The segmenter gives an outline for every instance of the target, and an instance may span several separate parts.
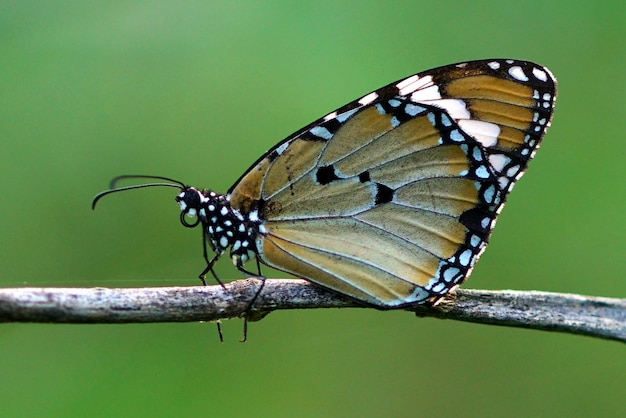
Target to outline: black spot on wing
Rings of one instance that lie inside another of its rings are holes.
[[[276,151],[278,150],[272,150],[266,154],[265,158],[266,158],[270,161],[268,162],[273,162],[280,154]]]
[[[324,185],[331,183],[331,182],[339,179],[335,172],[335,168],[331,165],[329,166],[324,166],[319,168],[316,173],[316,179],[319,184]]]
[[[370,173],[367,171],[363,171],[365,172],[360,173],[358,177],[360,182],[363,183],[369,182],[370,180]]]
[[[487,240],[490,234],[493,220],[495,217],[494,213],[483,207],[476,207],[461,214],[459,221],[471,231],[482,239]]]
[[[380,183],[376,183],[376,191],[375,204],[377,205],[385,203],[392,201],[394,194],[394,190]]]

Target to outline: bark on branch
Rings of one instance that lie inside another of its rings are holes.
[[[241,317],[260,284],[258,280],[249,279],[230,282],[225,289],[219,286],[108,289],[104,288],[0,288],[0,322],[81,323],[122,323],[212,321]],[[564,332],[626,342],[626,299],[618,299],[533,291],[495,291],[458,289],[455,299],[448,299],[442,304],[429,308],[422,305],[404,308],[418,315],[488,324]],[[263,291],[255,303],[249,320],[259,319],[274,310],[296,309],[364,307],[357,303],[302,280],[267,279]]]

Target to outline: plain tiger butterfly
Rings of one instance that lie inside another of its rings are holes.
[[[252,259],[309,281],[378,308],[393,308],[415,303],[434,303],[466,279],[483,251],[509,192],[526,169],[551,121],[556,95],[556,80],[548,69],[534,63],[507,59],[490,59],[450,65],[415,74],[359,98],[290,135],[263,155],[225,194],[192,187],[171,179],[157,176],[121,176],[114,179],[110,189],[96,196],[92,205],[108,193],[144,187],[163,186],[179,188],[180,219],[185,227],[201,226],[204,237],[207,266],[200,278],[210,271],[216,260],[228,250],[235,267],[249,275],[243,264]],[[147,178],[167,181],[117,188],[117,181],[129,178]],[[212,259],[207,256],[207,243],[216,254]]]

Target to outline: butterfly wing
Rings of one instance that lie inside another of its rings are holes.
[[[247,213],[256,210],[263,223],[256,241],[261,261],[270,266],[299,276],[356,299],[381,307],[393,307],[416,302],[434,301],[465,280],[485,247],[507,194],[526,168],[551,120],[556,90],[555,80],[548,70],[533,63],[509,60],[484,60],[448,66],[420,73],[386,86],[343,107],[293,134],[264,155],[229,191],[232,207]]]

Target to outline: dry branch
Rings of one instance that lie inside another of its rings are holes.
[[[257,279],[247,279],[229,283],[225,288],[214,286],[115,289],[99,288],[12,288],[0,289],[0,322],[81,323],[124,323],[210,321],[240,317],[261,283]],[[414,306],[404,309],[414,311],[418,315],[496,325],[501,325],[578,334],[626,342],[626,299],[617,299],[532,291],[493,291],[460,289],[454,298],[437,307]],[[251,313],[252,318],[259,319],[273,310],[296,309],[364,307],[357,303],[302,280],[267,279],[265,286]]]

